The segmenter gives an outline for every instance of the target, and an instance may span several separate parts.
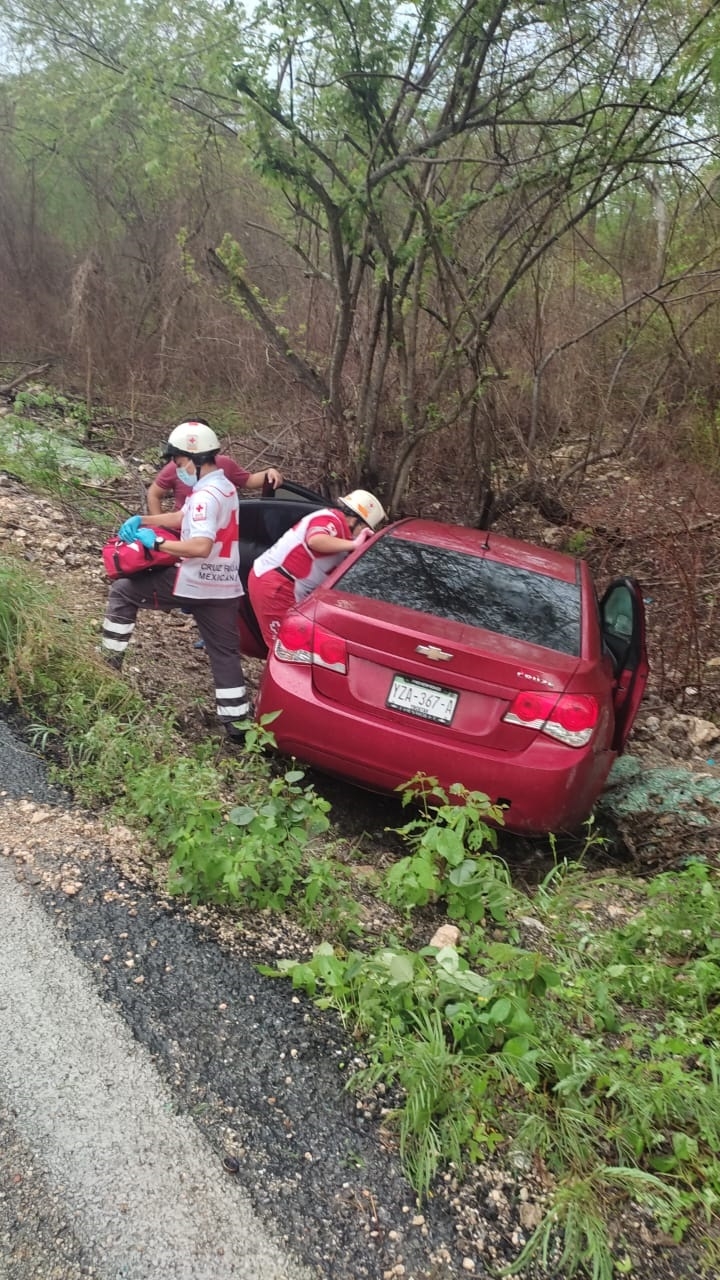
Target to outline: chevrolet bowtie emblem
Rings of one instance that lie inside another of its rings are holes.
[[[416,652],[434,661],[444,661],[451,660],[452,654],[444,651],[440,648],[434,645],[417,645]]]

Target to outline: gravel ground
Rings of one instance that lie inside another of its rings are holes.
[[[98,1276],[88,1249],[77,1233],[77,1216],[69,1212],[63,1198],[45,1176],[41,1160],[35,1156],[25,1137],[20,1135],[16,1126],[17,1116],[11,1107],[0,1103],[0,1280],[81,1280]]]

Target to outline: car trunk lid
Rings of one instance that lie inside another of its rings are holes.
[[[313,664],[311,677],[318,695],[394,722],[414,719],[418,733],[440,734],[452,732],[502,751],[524,750],[538,730],[503,720],[518,694],[528,690],[558,696],[568,689],[582,665],[579,658],[450,619],[418,614],[409,608],[325,589],[315,596],[314,618],[316,626],[345,642],[347,673]]]

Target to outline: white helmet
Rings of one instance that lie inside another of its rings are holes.
[[[191,420],[182,423],[173,429],[167,441],[166,454],[180,453],[185,456],[216,452],[220,450],[220,443],[215,433],[206,423],[196,420]]]
[[[364,521],[374,531],[387,516],[379,500],[372,494],[365,490],[360,489],[353,491],[340,499],[341,503]]]

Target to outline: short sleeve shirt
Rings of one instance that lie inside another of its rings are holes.
[[[178,478],[177,468],[171,460],[161,470],[155,478],[154,483],[165,492],[173,494],[174,510],[180,510],[193,490]],[[230,457],[226,455],[218,454],[216,458],[216,464],[238,491],[245,488],[251,473],[239,465]]]

